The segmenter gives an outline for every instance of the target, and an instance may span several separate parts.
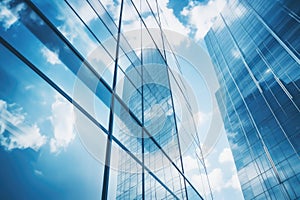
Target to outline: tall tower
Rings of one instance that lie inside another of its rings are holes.
[[[177,197],[185,199],[186,195],[185,183],[180,177],[180,175],[170,171],[169,165],[160,164],[160,161],[169,162],[161,156],[161,149],[169,152],[168,155],[175,160],[180,161],[180,153],[179,142],[176,130],[175,115],[174,108],[172,104],[172,94],[168,74],[167,65],[162,55],[157,49],[143,49],[142,52],[143,61],[141,66],[131,64],[125,71],[125,78],[123,84],[123,92],[122,98],[132,113],[139,118],[146,129],[138,131],[137,125],[134,121],[128,114],[128,110],[122,109],[115,111],[119,117],[119,129],[121,140],[129,146],[133,147],[132,152],[139,157],[152,172],[158,176],[163,176],[162,181],[167,185],[171,186],[174,193]],[[120,150],[118,165],[119,169],[117,183],[117,199],[138,199],[142,197],[140,187],[142,183],[138,182],[138,177],[142,177],[143,170],[136,171],[131,168],[137,164]],[[155,198],[156,195],[162,198],[175,198],[172,194],[164,190],[149,176],[145,176],[145,195],[149,198]],[[177,164],[181,168],[180,162]],[[138,75],[141,79],[137,78]]]
[[[259,0],[255,1],[245,0],[230,1],[228,6],[221,12],[216,22],[205,38],[206,44],[214,66],[220,84],[220,88],[216,95],[237,169],[240,182],[245,199],[300,199],[300,161],[299,157],[300,143],[300,20],[300,2],[296,0],[285,1],[273,0]]]

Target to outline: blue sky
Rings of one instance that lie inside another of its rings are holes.
[[[1,166],[0,175],[5,182],[0,182],[0,194],[5,192],[7,198],[20,198],[26,196],[30,199],[39,199],[46,196],[52,198],[62,195],[67,199],[81,198],[86,199],[97,199],[101,191],[100,178],[94,174],[100,174],[104,167],[90,155],[81,144],[74,128],[75,119],[71,104],[58,95],[55,91],[32,71],[1,45],[0,50],[0,56],[4,58],[0,65],[0,163],[9,163]],[[18,20],[18,16],[5,7],[5,2],[0,4],[0,35],[14,45],[35,64],[69,94],[72,94],[76,78],[73,74],[64,64],[66,58],[60,56],[60,49],[51,48],[51,44],[45,42],[50,36],[38,39]],[[162,15],[162,23],[165,28],[188,36],[198,44],[204,48],[203,37],[213,23],[219,11],[226,4],[226,0],[186,1],[163,0],[159,2]],[[224,131],[212,152],[206,158],[210,181],[212,185],[215,199],[231,199],[233,194],[238,199],[242,199],[231,154]],[[59,13],[53,13],[44,5],[43,9],[48,16],[55,16],[56,24],[69,40],[74,40],[83,55],[87,55],[96,45],[89,36],[74,25],[74,21],[62,18]],[[207,107],[213,97],[205,87],[205,81],[197,76],[193,76],[192,69],[184,72],[184,76],[194,92],[199,103],[199,114],[198,118],[201,122],[200,130],[206,130],[210,120],[210,111]],[[93,25],[95,19],[83,10],[82,15]],[[118,10],[118,6],[106,1],[107,6],[111,12]],[[199,177],[196,173],[191,181],[200,187]],[[135,23],[129,23],[127,28],[134,31]],[[201,85],[203,93],[199,93],[198,88],[194,85]],[[107,71],[106,81],[111,80],[111,75]],[[14,13],[24,9],[20,5]],[[104,111],[100,119],[105,120]],[[191,158],[187,158],[190,163],[195,161]],[[105,108],[105,104],[98,109]],[[75,61],[74,66],[79,64]]]

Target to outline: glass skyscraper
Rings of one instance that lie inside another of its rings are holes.
[[[220,87],[216,95],[235,162],[243,194],[245,199],[300,199],[300,161],[299,157],[300,143],[300,8],[300,2],[296,0],[259,0],[255,1],[245,0],[232,0],[220,14],[214,25],[205,37],[205,41],[217,75]]]
[[[184,84],[180,77],[171,70],[168,63],[178,63],[173,52],[166,50],[171,48],[161,26],[159,6],[156,1],[140,0],[123,0],[119,1],[77,0],[54,1],[34,0],[5,0],[0,2],[0,53],[1,57],[0,68],[0,148],[1,177],[0,198],[7,199],[204,199],[198,189],[190,181],[192,176],[185,171],[184,155],[197,160],[200,175],[205,174],[206,169],[193,116],[193,110],[186,98]],[[205,177],[202,184],[209,184]]]

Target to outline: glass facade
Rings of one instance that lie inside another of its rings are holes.
[[[255,1],[245,0],[232,0],[220,14],[214,25],[206,36],[205,41],[210,55],[221,87],[216,94],[230,145],[232,150],[243,194],[245,199],[300,199],[300,161],[299,157],[300,145],[300,34],[300,2],[296,0],[259,0]]]
[[[56,1],[30,0],[5,0],[0,2],[0,53],[1,57],[0,68],[0,160],[1,166],[0,197],[6,199],[203,199],[198,189],[190,182],[192,175],[183,171],[189,163],[184,163],[183,156],[189,156],[198,160],[199,176],[204,174],[205,165],[195,124],[185,122],[194,122],[192,109],[185,96],[184,82],[170,70],[169,62],[175,63],[176,57],[172,52],[167,52],[165,47],[169,45],[161,27],[159,12],[159,6],[156,1],[140,0],[102,1],[94,0],[79,1],[75,0]],[[184,113],[184,119],[177,111]]]

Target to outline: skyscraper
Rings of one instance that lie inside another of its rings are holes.
[[[161,26],[158,2],[145,0],[137,1],[126,0],[118,1],[100,1],[94,0],[78,1],[74,0],[54,1],[5,0],[1,2],[0,33],[1,71],[0,76],[8,86],[1,85],[0,117],[1,165],[1,176],[6,183],[4,188],[0,188],[1,198],[8,199],[129,199],[202,199],[202,195],[190,181],[191,177],[185,171],[184,155],[188,155],[197,161],[200,176],[205,165],[201,150],[196,126],[193,120],[193,110],[186,99],[182,81],[170,70],[167,58],[177,59],[173,53],[165,51],[168,43]],[[175,91],[182,105],[176,104],[174,95]],[[184,120],[177,112],[180,108],[185,116]],[[133,29],[134,37],[128,36]]]
[[[300,199],[300,161],[299,157],[300,143],[300,33],[300,2],[296,0],[285,1],[261,0],[256,1],[244,0],[229,1],[230,2],[220,14],[214,25],[205,37],[205,41],[215,69],[220,84],[220,88],[216,95],[235,162],[240,182],[245,199]]]

